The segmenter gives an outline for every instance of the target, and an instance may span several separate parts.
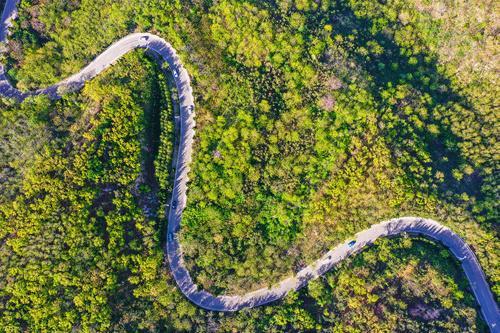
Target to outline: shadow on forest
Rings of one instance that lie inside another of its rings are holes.
[[[397,44],[390,34],[378,33],[373,36],[369,33],[369,29],[373,22],[365,19],[357,18],[349,8],[345,8],[341,14],[345,20],[335,20],[341,23],[338,27],[340,33],[344,35],[353,34],[356,29],[360,37],[355,42],[358,47],[366,46],[369,41],[375,39],[384,49],[384,53],[374,61],[367,61],[355,50],[351,50],[351,57],[371,75],[375,83],[375,88],[372,92],[380,104],[381,113],[386,109],[398,118],[396,130],[382,132],[390,149],[394,163],[398,165],[405,171],[405,175],[414,188],[419,188],[423,193],[427,193],[430,189],[423,187],[422,180],[429,185],[437,182],[432,176],[437,172],[441,172],[444,176],[442,182],[438,184],[436,193],[439,198],[449,202],[463,193],[482,199],[481,189],[482,179],[477,170],[470,175],[462,173],[463,178],[459,180],[453,176],[453,170],[459,170],[461,165],[469,163],[461,151],[459,145],[462,139],[453,133],[449,123],[445,123],[446,117],[439,119],[432,119],[433,124],[438,126],[439,135],[434,135],[425,127],[421,128],[413,121],[404,115],[397,105],[390,105],[386,103],[381,95],[382,88],[392,85],[407,85],[419,95],[425,95],[431,97],[423,106],[432,113],[437,111],[456,108],[473,109],[467,98],[454,89],[449,79],[439,72],[437,59],[434,55],[420,53],[410,56],[404,55],[405,50]],[[431,167],[432,174],[425,173],[422,178],[412,171],[413,158],[417,158],[418,149],[424,149],[431,158],[431,162],[421,162],[424,167]],[[402,161],[395,153],[399,151],[409,151],[412,155],[412,161]],[[417,60],[415,64],[410,64],[412,58]],[[412,147],[407,143],[417,141]],[[380,113],[379,120],[383,117]]]
[[[464,96],[452,88],[450,80],[439,72],[436,56],[422,53],[407,55],[407,51],[397,44],[390,29],[373,34],[369,31],[374,22],[369,19],[357,17],[347,3],[340,1],[337,5],[338,10],[326,13],[319,10],[305,14],[307,28],[303,32],[305,40],[310,40],[308,34],[316,29],[319,22],[333,23],[334,30],[331,35],[354,36],[354,47],[346,48],[349,56],[373,81],[371,92],[378,104],[377,116],[379,121],[386,121],[384,115],[388,112],[392,113],[395,129],[381,131],[391,151],[393,162],[404,170],[407,181],[424,193],[434,191],[425,184],[436,184],[436,194],[440,198],[450,202],[463,193],[482,199],[481,189],[482,179],[478,171],[468,174],[462,173],[463,178],[459,180],[453,176],[453,170],[459,170],[461,165],[468,164],[466,158],[460,151],[459,144],[462,139],[453,133],[449,125],[442,120],[432,119],[433,125],[438,126],[438,134],[433,134],[425,127],[420,127],[400,109],[398,104],[392,105],[382,95],[383,90],[391,86],[405,85],[419,97],[426,94],[427,100],[419,104],[432,114],[432,110],[442,110],[459,107],[469,110],[473,108]],[[414,162],[419,159],[417,155],[419,150],[424,150],[431,158],[431,162],[419,161],[424,168],[431,167],[431,175],[427,171],[422,175],[414,174]],[[273,1],[262,5],[259,1],[249,1],[254,5],[267,10],[279,21],[284,16]],[[366,54],[362,54],[360,49],[369,50],[369,41],[376,41],[383,49],[383,53],[367,60]],[[402,151],[409,152],[413,157],[405,162],[397,154]],[[442,182],[437,182],[433,177],[439,170],[443,175]]]

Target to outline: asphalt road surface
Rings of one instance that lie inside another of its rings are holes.
[[[480,265],[472,249],[456,234],[448,228],[430,219],[415,217],[402,217],[379,223],[353,236],[353,238],[325,253],[322,257],[293,276],[286,279],[271,288],[264,288],[241,295],[213,295],[197,288],[184,264],[181,247],[177,235],[181,225],[182,213],[188,200],[186,195],[195,124],[194,115],[194,102],[189,76],[172,46],[160,37],[147,33],[133,33],[119,40],[110,46],[78,73],[50,87],[32,92],[24,93],[11,86],[4,73],[3,66],[0,64],[0,95],[21,100],[31,95],[45,94],[54,99],[58,98],[66,91],[80,89],[86,81],[94,77],[117,61],[123,55],[136,48],[144,48],[154,53],[158,60],[167,62],[172,72],[179,95],[180,115],[180,132],[176,171],[168,220],[167,241],[167,253],[171,271],[180,289],[187,298],[195,304],[207,310],[229,312],[263,305],[281,299],[289,292],[303,287],[311,280],[323,274],[336,264],[348,256],[358,252],[378,238],[405,233],[425,236],[445,245],[460,262],[486,322],[494,333],[500,332],[500,315],[498,306],[490,289]],[[8,36],[8,28],[15,17],[17,0],[7,0],[2,16],[0,35],[0,42],[5,42]],[[348,243],[353,240],[357,241],[351,247]]]

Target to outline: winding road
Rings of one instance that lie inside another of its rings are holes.
[[[416,217],[401,217],[378,223],[354,235],[352,239],[357,242],[351,247],[347,241],[324,254],[321,258],[298,272],[296,276],[288,278],[270,288],[264,288],[241,295],[223,295],[215,296],[204,290],[200,290],[194,282],[184,264],[181,247],[177,235],[181,225],[182,213],[186,205],[188,176],[192,153],[193,138],[195,133],[194,102],[189,76],[173,47],[163,39],[155,35],[147,33],[133,33],[115,42],[78,73],[48,88],[26,93],[18,90],[10,84],[4,72],[4,68],[0,63],[0,95],[21,101],[32,95],[45,94],[56,100],[65,91],[81,88],[87,80],[91,79],[109,67],[125,54],[137,48],[143,48],[155,54],[160,62],[167,62],[174,77],[179,96],[180,112],[180,134],[177,161],[177,165],[169,214],[167,236],[167,253],[171,271],[182,293],[193,303],[207,310],[228,312],[259,306],[281,299],[289,292],[303,287],[311,280],[323,274],[348,256],[358,252],[378,238],[405,233],[424,236],[444,244],[460,262],[486,322],[494,333],[500,332],[500,315],[498,306],[490,289],[483,271],[472,249],[456,234],[448,228],[433,220]],[[16,7],[18,0],[6,0],[0,28],[0,42],[6,42],[8,35],[8,29],[16,14]]]

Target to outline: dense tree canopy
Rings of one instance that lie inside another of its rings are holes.
[[[188,3],[176,0],[115,1],[103,0],[21,0],[6,54],[0,55],[11,79],[23,90],[46,86],[76,72],[118,38],[136,30],[155,32],[174,45],[193,79],[197,128],[187,207],[182,218],[181,242],[187,264],[196,283],[213,293],[237,293],[272,284],[293,273],[350,235],[386,218],[407,215],[429,216],[449,226],[473,247],[497,296],[500,292],[498,222],[497,63],[493,60],[498,47],[494,17],[496,3],[487,0],[445,2],[412,0],[262,1],[195,1]],[[458,264],[440,247],[420,239],[384,240],[301,291],[271,306],[229,315],[204,312],[184,299],[172,281],[163,254],[166,203],[170,196],[175,135],[176,93],[170,77],[142,52],[134,52],[84,87],[54,103],[43,97],[31,98],[22,103],[0,99],[0,326],[6,330],[89,331],[324,331],[341,332],[388,331],[477,331],[486,330]]]

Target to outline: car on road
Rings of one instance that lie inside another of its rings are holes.
[[[172,208],[175,209],[177,208],[177,201],[173,201],[172,204]]]
[[[168,234],[168,241],[171,242],[173,241],[173,234],[174,233],[170,232]]]
[[[140,39],[140,40],[146,42],[144,41],[148,41],[149,37],[150,36],[142,36]]]
[[[188,113],[189,114],[191,114],[194,110],[194,105],[190,105],[187,107]]]
[[[357,240],[352,240],[348,242],[348,247],[351,248],[355,245],[356,241]]]
[[[174,77],[174,78],[178,78],[179,76],[178,70],[177,69],[173,69],[172,72],[172,73]]]

